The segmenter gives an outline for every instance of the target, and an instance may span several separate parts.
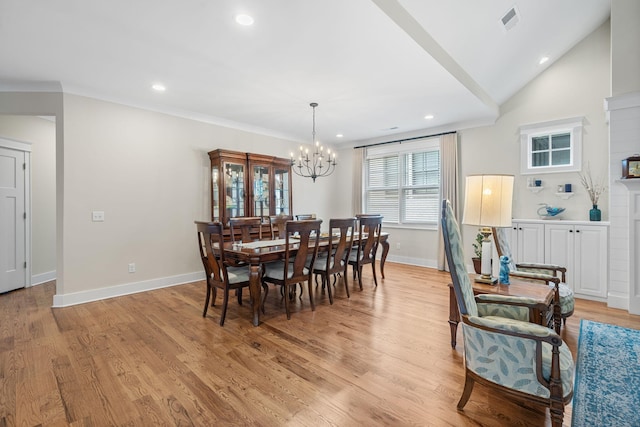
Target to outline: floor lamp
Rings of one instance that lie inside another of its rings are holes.
[[[492,277],[492,245],[489,238],[491,234],[491,227],[510,227],[512,223],[512,204],[514,176],[510,175],[471,175],[466,177],[465,195],[463,217],[463,224],[479,226],[484,238],[482,244],[481,267],[481,275],[476,278],[476,282],[488,283],[492,284],[497,282],[497,278]]]

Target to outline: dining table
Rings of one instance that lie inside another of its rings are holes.
[[[248,264],[250,271],[250,283],[249,288],[251,300],[252,324],[257,327],[260,323],[261,303],[261,290],[262,264],[278,260],[283,258],[286,250],[286,239],[274,239],[272,240],[258,240],[250,242],[243,242],[242,244],[231,242],[225,242],[223,246],[225,256],[228,260],[232,260],[236,263]],[[389,250],[390,245],[388,241],[389,233],[383,232],[380,235],[380,243],[382,250],[380,261],[380,270],[382,278],[384,278],[384,266]],[[326,251],[330,244],[330,236],[324,236],[322,232],[318,245],[319,247],[319,252]],[[300,244],[295,239],[290,238],[290,254],[294,254]],[[361,240],[357,233],[354,236],[354,245]],[[311,239],[310,244],[315,244],[315,240]]]

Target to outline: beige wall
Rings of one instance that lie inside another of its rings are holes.
[[[612,0],[611,15],[611,67],[612,71],[611,90],[611,96],[617,96],[640,90],[640,23],[638,19],[640,15],[640,1],[634,0]]]
[[[520,148],[519,127],[523,125],[581,116],[585,117],[582,151],[583,165],[589,164],[593,175],[603,178],[608,176],[608,130],[603,104],[604,100],[609,94],[609,23],[607,22],[552,65],[544,72],[501,106],[501,115],[494,126],[461,131],[461,176],[480,173],[502,173],[515,175],[513,217],[523,219],[538,218],[536,211],[541,203],[564,207],[563,219],[587,220],[591,202],[581,183],[576,172],[563,173],[539,174],[535,177],[542,179],[545,190],[535,194],[527,190],[527,177],[520,174]],[[571,183],[576,194],[570,200],[562,200],[555,195],[557,184]],[[608,195],[606,191],[600,200],[604,220],[608,219]]]
[[[210,168],[207,152],[219,148],[287,157],[289,152],[297,147],[297,143],[73,95],[65,95],[65,213],[66,245],[64,294],[202,271],[195,242],[193,221],[210,219],[209,193]],[[319,179],[315,184],[296,176],[294,180],[294,212],[316,212],[324,218],[327,213],[325,191],[331,183],[331,178]],[[105,211],[105,222],[91,222],[91,214],[93,210]],[[128,263],[136,263],[137,273],[128,273]]]
[[[32,207],[31,224],[32,228],[31,263],[31,273],[37,284],[39,276],[55,277],[56,263],[56,180],[55,156],[56,142],[55,134],[56,130],[55,121],[41,118],[37,116],[28,116],[0,115],[0,136],[31,143],[31,191]]]

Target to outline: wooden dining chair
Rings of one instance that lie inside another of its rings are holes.
[[[375,286],[377,286],[377,280],[375,268],[375,258],[379,244],[383,217],[379,215],[377,216],[361,216],[359,219],[359,241],[356,247],[355,252],[351,252],[348,263],[353,266],[353,275],[354,281],[357,274],[360,289],[362,290],[362,270],[364,265],[371,264]]]
[[[229,220],[231,240],[234,242],[240,241],[245,242],[250,242],[254,240],[262,240],[266,235],[270,237],[270,233],[268,234],[262,217],[257,216],[255,217],[234,217]]]
[[[318,254],[320,227],[322,220],[305,220],[301,221],[287,221],[286,226],[286,247],[283,260],[265,264],[264,269],[263,284],[270,283],[282,286],[287,320],[291,317],[289,293],[295,290],[295,285],[307,282],[308,286],[309,300],[313,312],[315,308],[312,289],[312,267]],[[262,303],[263,308],[269,289],[264,285],[265,291]],[[295,248],[290,247],[296,243]]]
[[[222,312],[220,318],[220,326],[224,326],[230,290],[236,290],[238,302],[242,306],[242,288],[249,286],[249,270],[246,266],[242,267],[234,266],[228,263],[225,259],[224,250],[220,250],[224,243],[223,238],[223,225],[219,222],[204,222],[196,221],[197,231],[198,245],[206,276],[207,291],[203,313],[203,317],[206,317],[209,304],[211,300],[211,307],[215,305],[217,289],[223,290],[223,299]]]
[[[286,235],[286,222],[292,219],[289,215],[285,215],[270,216],[271,232],[271,238],[275,240],[276,239],[284,239]]]
[[[329,226],[329,237],[330,243],[326,252],[322,252],[316,259],[313,269],[313,273],[322,277],[322,287],[326,286],[331,305],[333,301],[332,287],[335,283],[335,278],[337,274],[342,274],[345,288],[348,299],[350,296],[348,287],[347,270],[349,258],[353,245],[356,218],[347,218],[345,219],[330,219]],[[330,283],[333,276],[334,283]]]
[[[316,219],[316,215],[314,214],[299,214],[301,215],[296,215],[296,220],[300,221],[303,220],[314,220]]]

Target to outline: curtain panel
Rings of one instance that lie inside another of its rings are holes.
[[[457,132],[440,136],[441,175],[441,195],[443,199],[448,199],[451,203],[456,220],[459,218],[459,184],[458,175],[459,171],[458,150],[458,139]],[[437,266],[439,270],[446,270],[445,254],[441,228],[440,223],[438,223],[438,251]]]

